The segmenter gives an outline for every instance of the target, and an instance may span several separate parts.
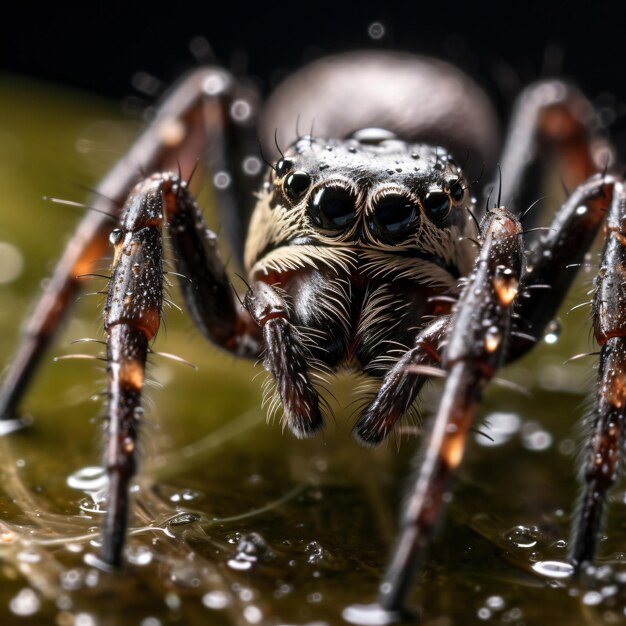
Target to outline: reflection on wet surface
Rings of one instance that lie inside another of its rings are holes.
[[[51,354],[24,407],[34,417],[32,425],[0,437],[0,557],[1,561],[0,624],[55,624],[59,626],[205,624],[336,625],[345,617],[364,620],[377,615],[346,611],[347,607],[372,604],[395,531],[397,511],[418,429],[408,425],[398,451],[393,442],[377,451],[359,449],[350,436],[354,380],[343,376],[334,387],[336,415],[327,432],[311,441],[297,442],[274,423],[267,426],[260,405],[262,379],[250,363],[236,363],[200,341],[185,316],[171,310],[156,349],[177,354],[200,366],[198,372],[164,359],[153,358],[150,374],[163,388],[154,388],[142,437],[142,469],[133,491],[133,513],[124,569],[113,573],[98,561],[99,524],[106,507],[106,480],[98,466],[103,377],[97,362],[52,362],[53,356],[76,351],[70,340],[99,335],[99,299],[85,298]],[[566,561],[569,522],[577,491],[575,454],[584,393],[594,376],[593,357],[562,365],[567,357],[587,350],[586,311],[577,310],[554,327],[534,354],[500,374],[530,391],[530,397],[494,383],[490,388],[465,461],[455,483],[450,505],[416,587],[414,602],[422,605],[423,624],[618,624],[626,618],[626,516],[624,491],[615,491],[597,566],[575,577]],[[21,319],[77,216],[70,210],[41,202],[41,195],[83,199],[71,180],[91,184],[131,136],[124,125],[93,121],[111,113],[99,102],[84,103],[73,113],[66,95],[19,84],[0,83],[0,139],[9,132],[14,150],[0,153],[0,172],[6,203],[0,211],[0,259],[9,258],[0,271],[2,360],[9,357]],[[434,383],[422,404],[425,416],[431,414],[440,385]],[[98,345],[84,345],[85,353],[97,355]],[[584,287],[569,303],[582,302]]]

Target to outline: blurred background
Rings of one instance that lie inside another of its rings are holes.
[[[495,98],[508,98],[519,86],[545,73],[561,73],[577,80],[592,97],[608,91],[621,101],[626,98],[624,20],[626,13],[623,3],[603,1],[576,5],[566,1],[542,2],[443,2],[439,1],[332,3],[325,0],[309,2],[176,2],[168,9],[164,3],[154,7],[144,2],[90,2],[63,9],[55,3],[40,4],[35,10],[27,3],[12,3],[3,10],[0,68],[86,89],[95,93],[120,98],[136,92],[138,72],[145,72],[166,84],[199,61],[214,59],[227,66],[259,77],[267,89],[285,73],[322,54],[363,47],[385,47],[434,55],[454,61],[492,89]]]

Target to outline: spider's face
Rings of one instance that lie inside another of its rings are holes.
[[[246,263],[249,270],[267,253],[286,246],[307,245],[350,249],[357,255],[378,253],[430,257],[442,266],[448,266],[452,257],[459,262],[451,273],[461,275],[470,267],[474,252],[458,238],[475,236],[475,226],[467,209],[471,203],[467,180],[445,149],[421,144],[408,144],[383,129],[363,129],[345,140],[324,140],[305,137],[297,141],[276,164],[259,196],[246,249]]]

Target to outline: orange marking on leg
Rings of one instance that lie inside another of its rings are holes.
[[[72,268],[71,273],[73,277],[85,274],[94,271],[93,266],[94,262],[98,261],[105,255],[107,246],[107,240],[103,237],[98,237],[91,242],[85,249],[77,260]]]
[[[137,391],[142,389],[144,377],[144,366],[138,359],[130,359],[120,364],[119,381],[121,386],[131,388]]]
[[[519,286],[519,282],[516,277],[505,278],[507,277],[495,276],[492,282],[495,292],[499,302],[502,306],[507,307],[512,303],[518,292]]]

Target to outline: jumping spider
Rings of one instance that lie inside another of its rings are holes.
[[[412,579],[441,508],[451,472],[461,463],[467,433],[484,387],[502,364],[515,360],[531,348],[557,310],[576,274],[567,268],[580,263],[603,223],[612,190],[605,247],[594,300],[594,327],[601,348],[597,402],[593,415],[593,434],[587,445],[582,501],[569,556],[576,565],[592,560],[606,495],[615,479],[623,435],[626,360],[625,321],[626,194],[622,180],[608,173],[615,160],[591,104],[571,84],[545,80],[526,89],[518,99],[502,154],[498,201],[482,217],[477,163],[493,172],[498,145],[493,110],[481,90],[459,70],[435,60],[389,53],[354,53],[318,61],[285,81],[262,108],[255,89],[218,68],[195,70],[172,89],[139,139],[97,187],[86,214],[25,328],[21,344],[6,374],[0,396],[0,416],[12,418],[45,349],[78,289],[78,278],[113,244],[114,258],[104,313],[108,367],[108,423],[104,459],[111,493],[103,527],[102,560],[117,566],[121,561],[127,521],[129,484],[135,472],[145,364],[150,343],[159,326],[163,301],[163,227],[168,228],[185,304],[198,329],[209,341],[235,354],[262,360],[274,379],[284,422],[297,437],[309,437],[324,427],[324,415],[311,373],[348,367],[381,380],[378,394],[357,419],[353,433],[362,444],[373,446],[384,440],[411,406],[429,375],[448,374],[439,408],[422,441],[421,467],[401,518],[399,536],[377,602],[390,620],[404,611]],[[186,183],[199,158],[212,174],[223,227],[250,283],[242,302],[234,293],[216,246],[216,236],[208,230]],[[521,221],[500,204],[501,197],[523,209],[537,196],[537,169],[557,166],[571,192],[549,228],[525,250]],[[257,136],[273,160],[263,173]],[[283,131],[284,153],[275,139],[276,127]],[[151,175],[137,182],[136,167]],[[243,246],[245,222],[251,223]]]

